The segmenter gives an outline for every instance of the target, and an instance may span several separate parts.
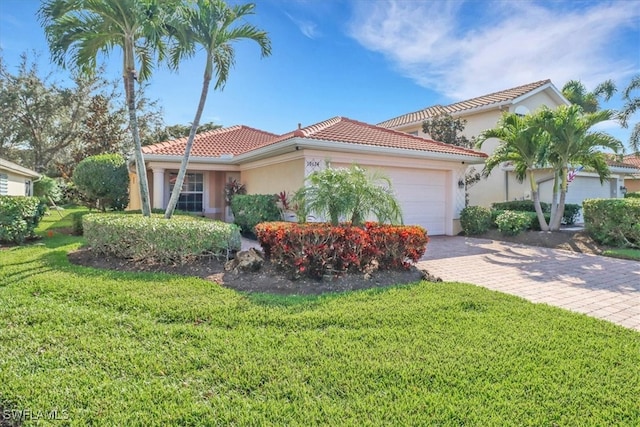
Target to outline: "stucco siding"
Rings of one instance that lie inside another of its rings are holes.
[[[300,158],[280,161],[275,157],[270,163],[261,165],[258,163],[245,165],[241,172],[241,183],[246,184],[247,194],[275,194],[281,191],[294,192],[298,190],[304,183],[304,159]]]

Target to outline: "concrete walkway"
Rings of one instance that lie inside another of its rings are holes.
[[[436,236],[431,238],[425,255],[417,266],[444,280],[469,283],[521,297],[536,303],[545,303],[605,320],[640,331],[640,262],[620,260],[601,256],[581,254],[568,251],[533,247],[490,240],[461,237]]]

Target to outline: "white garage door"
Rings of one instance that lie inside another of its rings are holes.
[[[444,235],[446,231],[446,172],[442,171],[417,169],[413,168],[384,168],[362,165],[366,169],[372,171],[377,170],[381,171],[391,179],[393,189],[399,200],[402,208],[404,225],[419,225],[425,228],[429,235]],[[343,167],[347,168],[351,165],[334,163],[332,167]]]
[[[585,199],[604,198],[610,198],[615,196],[612,192],[612,185],[616,184],[616,180],[605,180],[601,185],[599,178],[586,176],[577,176],[568,186],[565,203],[582,205]],[[543,183],[546,193],[550,195],[553,181]],[[578,223],[584,222],[582,209],[576,221]]]
[[[445,198],[446,192],[446,172],[438,171],[428,171],[417,169],[393,168],[386,171],[391,179],[394,190],[402,206],[405,225],[421,225],[426,229],[429,235],[443,235],[446,231],[446,202]]]

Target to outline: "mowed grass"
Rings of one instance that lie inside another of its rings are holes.
[[[603,255],[611,257],[624,259],[631,260],[636,260],[640,261],[640,250],[636,249],[624,248],[618,249],[612,249],[604,251]]]
[[[476,425],[480,426],[529,425],[640,425],[640,333],[595,319],[461,283],[422,284],[318,297],[281,297],[240,294],[203,280],[159,274],[124,274],[69,265],[65,253],[80,246],[83,239],[55,234],[31,246],[0,250],[0,404],[5,410],[30,411],[24,425],[186,426],[241,425]],[[33,415],[57,412],[65,421],[36,420]],[[55,230],[56,213],[46,218],[41,230]]]

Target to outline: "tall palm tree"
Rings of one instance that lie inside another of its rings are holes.
[[[547,144],[546,135],[542,132],[541,128],[533,123],[530,116],[521,116],[514,113],[505,113],[501,118],[496,127],[482,132],[477,140],[477,147],[481,148],[486,139],[495,138],[500,140],[500,144],[490,157],[486,161],[482,174],[487,177],[495,167],[504,162],[509,162],[513,164],[517,178],[521,183],[528,176],[536,213],[542,230],[546,232],[549,228],[541,207],[538,184],[535,177],[535,169],[543,163],[541,157]]]
[[[181,9],[182,13],[172,26],[175,30],[175,43],[170,57],[175,68],[182,59],[193,55],[197,47],[202,47],[206,54],[206,60],[200,99],[188,138],[180,168],[165,214],[165,218],[171,218],[179,197],[187,170],[190,154],[200,120],[206,101],[211,81],[215,73],[216,79],[214,89],[223,89],[228,77],[229,72],[235,61],[235,52],[232,44],[243,39],[253,40],[260,46],[262,58],[271,54],[271,43],[266,32],[246,23],[242,23],[245,17],[254,13],[255,4],[248,4],[228,6],[223,0],[197,0]]]
[[[640,90],[640,75],[636,75],[632,79],[628,86],[624,90],[623,95],[624,105],[620,115],[621,122],[624,128],[629,127],[629,120],[634,114],[640,110],[640,95],[632,96],[632,92],[635,91]],[[632,148],[637,155],[640,155],[640,122],[636,122],[633,127],[629,142]]]
[[[612,80],[607,80],[601,83],[595,88],[593,92],[588,92],[586,88],[582,82],[578,80],[570,80],[563,86],[562,91],[563,96],[573,104],[581,106],[586,113],[592,113],[597,111],[600,109],[599,98],[601,98],[605,101],[609,101],[617,90],[616,86]]]
[[[561,106],[554,110],[543,108],[540,113],[536,115],[537,124],[548,134],[550,144],[546,159],[556,169],[556,179],[560,194],[557,208],[552,214],[550,225],[550,231],[559,230],[563,214],[568,184],[567,174],[570,165],[581,165],[598,173],[601,183],[610,175],[606,154],[599,150],[603,148],[616,152],[622,151],[623,147],[621,142],[607,133],[590,130],[595,125],[615,117],[615,112],[608,110],[602,110],[591,113],[584,113],[580,106],[575,104],[570,106]]]
[[[151,211],[148,185],[138,126],[134,85],[136,80],[145,81],[150,75],[153,68],[155,54],[162,60],[163,52],[163,38],[166,34],[166,28],[163,24],[167,19],[166,15],[178,5],[176,0],[45,0],[39,10],[39,17],[45,28],[46,36],[54,61],[63,67],[73,67],[90,74],[96,71],[98,54],[108,55],[116,46],[122,48],[123,66],[123,79],[129,115],[130,129],[135,146],[135,155],[143,215],[149,216]],[[139,65],[139,73],[135,70]]]

